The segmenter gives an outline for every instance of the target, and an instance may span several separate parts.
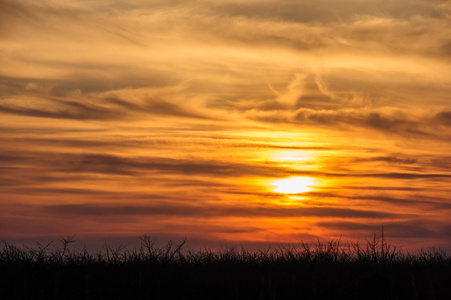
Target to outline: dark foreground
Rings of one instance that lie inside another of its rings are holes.
[[[5,243],[0,251],[0,298],[5,299],[291,299],[451,299],[451,257],[439,250],[421,251],[414,254],[402,253],[378,236],[362,245],[356,244],[341,244],[337,241],[308,244],[302,243],[296,248],[279,247],[260,251],[249,251],[237,248],[229,248],[219,251],[204,250],[195,252],[183,248],[183,243],[175,244],[171,242],[164,248],[157,248],[152,241],[145,236],[139,249],[129,250],[123,247],[106,247],[103,252],[89,253],[85,250],[70,250],[68,246],[73,239],[62,239],[59,246],[37,244],[37,248],[20,248]]]

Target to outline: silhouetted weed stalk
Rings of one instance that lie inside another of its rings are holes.
[[[264,250],[248,250],[243,247],[226,247],[220,250],[204,249],[197,251],[182,248],[186,244],[186,239],[179,243],[170,241],[163,247],[156,247],[156,242],[146,235],[140,238],[140,247],[131,250],[123,245],[115,246],[105,245],[102,250],[90,252],[85,248],[79,249],[70,249],[69,245],[75,242],[75,235],[59,239],[59,245],[54,245],[53,241],[44,245],[38,242],[36,248],[26,247],[20,247],[4,242],[0,252],[0,264],[17,263],[48,264],[122,264],[147,263],[206,264],[225,263],[248,264],[303,264],[307,263],[344,264],[419,264],[423,265],[438,264],[451,264],[451,256],[439,249],[433,248],[427,250],[421,249],[413,253],[400,251],[398,247],[386,241],[383,230],[380,234],[375,233],[371,239],[366,239],[365,243],[355,242],[343,242],[339,239],[330,241],[302,242],[296,246],[283,246],[269,247]]]

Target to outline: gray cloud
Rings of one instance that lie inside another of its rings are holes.
[[[12,101],[0,101],[0,112],[18,115],[46,118],[66,119],[87,120],[93,120],[97,119],[104,120],[118,119],[123,117],[123,113],[119,111],[114,111],[101,106],[83,101],[76,101],[57,99],[48,99],[52,104],[50,109],[41,108],[29,106],[21,106],[13,104]]]
[[[98,105],[81,99],[76,101],[65,99],[59,99],[54,97],[44,99],[51,102],[51,108],[41,108],[29,106],[24,106],[17,105],[10,101],[0,100],[0,112],[18,115],[46,118],[86,120],[119,120],[136,115],[137,111],[142,119],[147,114],[162,116],[162,115],[193,118],[207,119],[211,118],[184,108],[180,106],[161,99],[149,99],[145,105],[142,105],[117,99],[108,99],[110,103],[114,104],[118,107],[113,108],[111,107]]]
[[[385,194],[371,194],[372,190],[368,189],[366,194],[356,195],[348,195],[348,192],[344,193],[322,192],[308,192],[301,195],[306,196],[310,196],[318,199],[325,198],[331,198],[346,199],[358,201],[375,201],[398,205],[400,206],[409,205],[417,207],[425,207],[431,209],[449,209],[451,206],[446,204],[449,199],[431,196],[426,196],[417,194],[413,196],[407,197],[399,197],[389,196]],[[384,190],[393,191],[400,190],[395,187],[388,187]]]
[[[415,158],[404,157],[401,155],[394,154],[391,156],[381,156],[365,158],[352,158],[351,160],[354,162],[384,162],[392,164],[405,164],[409,165],[418,163],[418,160]]]
[[[266,18],[296,22],[309,23],[337,23],[343,20],[355,18],[355,14],[382,15],[388,15],[397,18],[409,18],[410,16],[427,12],[432,12],[435,8],[427,2],[420,0],[405,2],[391,2],[382,4],[378,2],[367,2],[363,4],[357,0],[346,0],[339,3],[334,1],[326,0],[315,1],[315,3],[309,3],[292,0],[282,2],[262,1],[239,1],[229,2],[219,1],[214,4],[218,11],[224,14],[260,18]]]
[[[192,206],[172,203],[165,203],[165,204],[149,206],[135,206],[119,205],[119,206],[80,204],[68,205],[55,205],[41,207],[46,211],[55,215],[63,217],[72,216],[106,216],[104,217],[119,216],[148,215],[177,216],[193,217],[197,218],[206,217],[249,217],[253,218],[258,217],[289,218],[296,217],[328,217],[351,218],[359,218],[380,219],[398,217],[404,217],[407,215],[382,212],[330,207],[291,207],[269,206],[265,207],[257,206],[248,207],[244,206],[226,206],[212,205]]]
[[[391,221],[374,223],[376,222],[367,223],[355,222],[344,222],[340,221],[336,222],[318,222],[317,225],[326,228],[359,232],[368,232],[375,231],[380,234],[381,226],[384,226],[384,234],[386,237],[399,238],[421,238],[425,239],[436,238],[443,238],[450,235],[449,224],[438,222],[432,222],[428,220],[420,220]]]
[[[187,134],[181,136],[173,137],[169,136],[165,137],[159,136],[138,136],[131,139],[110,139],[104,140],[96,138],[89,139],[85,137],[76,139],[74,138],[61,138],[57,139],[53,138],[37,137],[25,137],[4,138],[5,141],[8,140],[8,144],[13,144],[24,146],[32,144],[67,147],[84,149],[86,151],[93,148],[102,149],[108,148],[109,150],[116,149],[121,149],[133,147],[135,149],[141,148],[156,147],[162,148],[167,147],[179,147],[196,146],[223,149],[245,148],[254,149],[290,150],[309,151],[336,151],[337,147],[319,146],[292,146],[269,142],[251,142],[246,139],[205,137],[195,135],[191,136]],[[0,155],[0,160],[11,161],[15,159],[19,159],[19,156],[3,151],[5,153]],[[8,127],[8,131],[13,131],[19,134],[19,130],[9,129]],[[50,134],[52,129],[44,130],[46,134]],[[352,148],[352,146],[345,146],[340,149],[345,149]],[[36,135],[42,134],[37,128]],[[61,128],[61,133],[65,130]],[[82,133],[88,133],[88,131]]]
[[[356,126],[393,133],[415,135],[427,135],[429,134],[419,129],[420,123],[411,120],[406,116],[399,115],[391,116],[372,111],[366,112],[365,111],[361,112],[357,111],[353,112],[341,111],[328,111],[324,110],[318,111],[302,109],[295,114],[294,120],[301,123],[329,126]]]
[[[93,173],[129,176],[158,173],[167,174],[215,176],[236,178],[250,176],[274,177],[303,176],[333,178],[375,178],[398,179],[433,179],[437,180],[451,178],[451,174],[445,173],[396,172],[356,171],[341,170],[337,172],[330,170],[319,171],[303,170],[279,166],[268,163],[251,164],[217,160],[207,160],[200,157],[184,159],[178,159],[163,157],[125,157],[116,155],[96,154],[80,154],[54,153],[50,155],[43,153],[23,153],[19,155],[5,155],[7,164],[11,164],[12,175],[15,169],[14,163],[26,163],[50,172],[61,172],[69,174],[80,173]],[[10,160],[9,157],[15,158]]]
[[[193,112],[192,109],[186,109],[178,105],[169,102],[160,98],[146,99],[145,104],[141,105],[131,102],[126,101],[118,98],[108,98],[107,102],[115,104],[122,108],[125,108],[132,111],[144,112],[146,113],[158,115],[165,115],[181,117],[185,117],[205,119],[211,119],[213,118]]]
[[[445,126],[451,126],[451,111],[444,111],[437,113],[434,119],[434,120],[438,123]]]
[[[400,110],[390,113],[386,113],[365,109],[345,109],[329,110],[323,109],[317,110],[301,108],[293,114],[277,111],[272,113],[255,111],[249,111],[248,114],[250,118],[270,123],[295,124],[313,126],[317,126],[345,130],[367,129],[382,132],[387,134],[414,138],[437,139],[445,142],[449,140],[450,135],[438,126],[436,120],[446,125],[447,112],[436,113],[436,117],[428,116],[416,116]]]

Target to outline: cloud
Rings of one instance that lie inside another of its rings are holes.
[[[160,205],[136,206],[121,205],[117,206],[105,205],[76,204],[72,205],[54,205],[41,207],[42,209],[54,215],[62,217],[75,216],[106,216],[104,217],[143,215],[148,216],[157,215],[173,217],[180,216],[198,218],[227,217],[265,218],[269,218],[323,217],[358,218],[380,219],[398,217],[402,217],[405,215],[384,212],[328,207],[291,207],[269,206],[265,207],[257,206],[235,206],[213,205],[202,205],[202,206],[165,203]]]
[[[343,186],[344,189],[348,189],[365,190],[383,190],[402,191],[421,191],[425,189],[421,187],[414,187],[410,186],[406,187],[402,186]]]
[[[69,147],[73,149],[83,149],[85,153],[93,149],[126,149],[128,148],[139,149],[175,147],[205,147],[223,149],[233,149],[240,148],[255,149],[303,151],[332,151],[338,149],[335,147],[321,146],[317,145],[305,146],[289,145],[273,142],[250,141],[249,139],[236,137],[232,138],[224,137],[208,137],[184,134],[183,136],[157,136],[139,135],[132,138],[116,140],[111,138],[99,139],[98,137],[88,136],[77,138],[72,137],[55,139],[52,137],[43,137],[42,133],[49,133],[50,129],[47,130],[35,128],[34,137],[18,137],[16,136],[25,132],[19,130],[10,128],[15,133],[14,137],[6,138],[5,136],[5,141],[8,140],[8,144],[12,143],[23,146],[31,144],[36,144],[48,146],[55,146],[63,148]],[[9,161],[21,158],[18,154],[10,153],[0,148],[3,153],[0,156],[0,160]],[[60,133],[65,132],[64,128],[59,130]],[[105,134],[106,132],[101,131],[96,133]],[[70,134],[70,129],[66,133]],[[95,134],[91,131],[91,135]]]
[[[52,99],[52,107],[48,109],[44,108],[25,106],[19,106],[12,103],[12,101],[4,101],[0,102],[0,112],[19,115],[44,118],[68,119],[83,120],[90,120],[101,119],[99,120],[117,119],[123,117],[122,113],[119,111],[113,111],[101,106],[86,102]]]
[[[441,112],[429,115],[420,114],[416,115],[406,110],[398,110],[390,111],[364,108],[360,109],[343,108],[337,109],[321,109],[317,110],[305,108],[301,108],[294,112],[277,111],[269,112],[255,110],[251,110],[245,113],[249,118],[270,123],[291,124],[303,125],[339,129],[346,131],[353,131],[365,129],[379,132],[391,135],[414,138],[437,139],[445,142],[449,140],[449,134],[445,131],[440,130],[440,127],[435,125],[439,122],[446,125],[447,112]]]
[[[122,108],[128,109],[130,111],[137,111],[143,113],[157,115],[164,115],[182,117],[198,118],[203,119],[210,119],[212,118],[195,112],[191,109],[187,109],[175,104],[169,102],[163,99],[156,98],[146,99],[146,104],[142,105],[116,98],[108,98],[107,101],[118,106]]]
[[[414,207],[425,207],[431,209],[447,209],[451,208],[451,205],[446,205],[447,199],[433,196],[426,196],[418,194],[409,197],[409,196],[402,197],[390,196],[386,194],[373,194],[372,188],[368,188],[365,194],[353,194],[347,191],[341,193],[325,192],[309,192],[301,194],[304,197],[311,197],[314,199],[318,200],[334,198],[341,199],[342,202],[346,199],[355,202],[363,202],[368,203],[374,201],[381,202],[387,204],[402,206],[408,205]],[[388,187],[384,189],[392,192],[407,189],[392,187]],[[374,189],[379,191],[382,189]]]
[[[402,91],[408,91],[402,81],[403,77],[412,75],[429,80],[428,84],[445,89],[447,81],[443,75],[439,81],[429,68],[422,70],[420,61],[396,59],[402,51],[425,57],[432,52],[445,52],[441,48],[449,44],[447,20],[443,15],[432,14],[436,9],[435,5],[425,1],[405,2],[394,4],[360,6],[359,1],[348,0],[346,7],[331,1],[321,1],[315,4],[287,1],[282,4],[271,1],[257,2],[222,2],[196,1],[189,4],[177,2],[138,2],[128,5],[113,1],[106,6],[100,2],[89,3],[75,2],[71,4],[45,1],[41,3],[3,1],[3,13],[8,19],[7,38],[22,48],[8,48],[4,57],[11,65],[3,74],[10,83],[7,89],[10,95],[19,94],[18,85],[47,80],[52,87],[50,94],[61,97],[61,103],[55,100],[47,107],[2,100],[0,110],[5,113],[34,117],[85,120],[119,120],[146,115],[167,116],[208,119],[240,110],[255,120],[281,122],[288,117],[290,122],[319,126],[360,127],[401,135],[416,136],[432,136],[431,132],[424,131],[421,123],[400,108],[393,114],[382,111],[363,96],[358,97],[352,81],[368,75],[363,92],[374,93],[374,78],[383,88],[389,84]],[[151,86],[167,87],[175,85],[189,81],[187,88],[179,93],[160,95],[145,95],[138,89]],[[286,97],[275,97],[267,83],[279,90],[294,73],[301,74],[307,70],[314,70],[325,77],[308,75],[303,83],[297,78],[288,84]],[[318,89],[314,81],[338,81],[344,70],[348,69],[347,75],[351,85],[340,91],[333,82],[330,89]],[[361,63],[374,51],[381,60],[374,66]],[[411,99],[401,101],[398,97],[391,102],[393,107],[416,101]],[[81,99],[67,98],[67,93],[80,91]],[[294,60],[307,62],[303,68],[292,67]],[[290,105],[294,102],[300,108],[293,117]],[[438,122],[446,124],[446,115],[437,115]],[[350,110],[359,100],[364,109]],[[383,67],[392,65],[401,76]],[[47,103],[48,99],[34,98],[34,102]],[[49,55],[45,49],[62,49]],[[32,36],[30,27],[36,23],[34,34],[37,38]],[[61,22],[64,26],[54,27],[55,22]],[[358,57],[350,62],[349,55]],[[412,65],[421,68],[413,72]],[[343,66],[336,65],[341,61],[346,62]]]
[[[359,222],[344,222],[340,221],[336,222],[331,222],[327,221],[323,222],[318,222],[317,225],[326,228],[351,231],[356,232],[363,232],[367,233],[372,231],[379,232],[383,225],[385,236],[390,238],[419,238],[426,239],[443,238],[449,235],[449,224],[441,222],[432,222],[428,220],[417,219],[419,220],[412,220],[396,221],[363,223]]]
[[[214,176],[221,178],[235,178],[251,176],[273,177],[303,176],[329,178],[370,178],[393,179],[444,179],[451,178],[451,174],[443,173],[397,172],[360,171],[338,170],[329,169],[321,170],[300,170],[296,168],[284,167],[265,162],[255,163],[236,162],[225,160],[204,159],[200,157],[182,158],[170,158],[162,156],[136,156],[130,157],[117,155],[89,153],[81,154],[57,153],[47,154],[35,153],[15,155],[5,154],[6,166],[10,166],[14,170],[16,164],[28,164],[47,172],[58,172],[72,175],[77,173],[133,176],[158,173],[163,174]],[[18,167],[17,171],[22,170]]]
[[[352,158],[351,160],[355,162],[383,162],[393,164],[405,164],[410,165],[419,163],[417,162],[419,161],[415,158],[402,157],[401,155],[397,155],[395,154],[391,156],[383,156],[364,158]]]
[[[403,134],[409,132],[420,134],[425,134],[419,130],[413,129],[419,125],[405,117],[394,115],[391,116],[377,112],[364,110],[356,111],[346,111],[324,110],[318,111],[305,109],[301,109],[296,112],[294,120],[301,123],[331,126],[356,126],[395,133],[399,133]]]
[[[118,220],[140,228],[139,218],[145,218],[149,227],[159,223],[153,219],[176,221],[185,218],[203,218],[212,221],[222,218],[250,218],[247,224],[269,234],[271,225],[255,224],[255,218],[321,218],[322,223],[337,218],[368,219],[370,225],[393,218],[413,219],[389,209],[405,207],[418,214],[426,208],[442,217],[448,211],[449,153],[451,114],[448,105],[451,92],[450,50],[450,1],[369,1],[353,0],[283,1],[265,0],[125,1],[60,1],[0,0],[0,140],[0,195],[10,217],[22,222],[31,218],[41,225],[59,215],[93,219],[99,215],[106,225]],[[270,192],[268,181],[292,176],[314,177],[320,183],[314,192],[306,193],[305,207],[288,207],[288,196]],[[272,159],[285,149],[307,155],[307,160]],[[28,211],[11,209],[10,203],[42,203],[46,208],[30,206]],[[423,224],[410,223],[412,230],[422,236],[428,232],[414,231]],[[180,220],[171,230],[187,224]],[[372,211],[364,205],[374,205],[379,211]],[[25,232],[27,227],[17,225],[19,232]],[[237,234],[240,229],[226,227]],[[400,231],[408,229],[395,224]]]
[[[87,97],[65,95],[64,97],[55,96],[57,85],[42,90],[37,84],[21,82],[17,85],[21,88],[22,94],[17,96],[18,92],[10,91],[10,95],[6,94],[0,101],[0,112],[19,115],[37,117],[62,119],[111,121],[138,118],[145,119],[148,115],[163,116],[171,116],[183,118],[213,119],[212,114],[208,115],[200,112],[202,108],[193,106],[183,93],[183,88],[177,86],[173,87],[155,88],[126,89],[114,90],[104,93],[96,93]],[[174,100],[180,102],[174,104]],[[170,97],[172,101],[167,100]]]
[[[441,111],[435,115],[434,120],[439,124],[445,126],[451,126],[451,111]]]

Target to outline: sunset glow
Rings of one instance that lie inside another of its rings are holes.
[[[109,238],[118,242],[145,234],[164,240],[186,238],[196,245],[220,245],[237,242],[278,243],[337,238],[353,240],[366,237],[384,225],[387,237],[407,248],[435,246],[451,249],[451,68],[451,1],[374,1],[352,0],[293,1],[222,0],[214,1],[112,1],[0,0],[0,218],[0,239],[22,242],[76,233],[80,240]]]

